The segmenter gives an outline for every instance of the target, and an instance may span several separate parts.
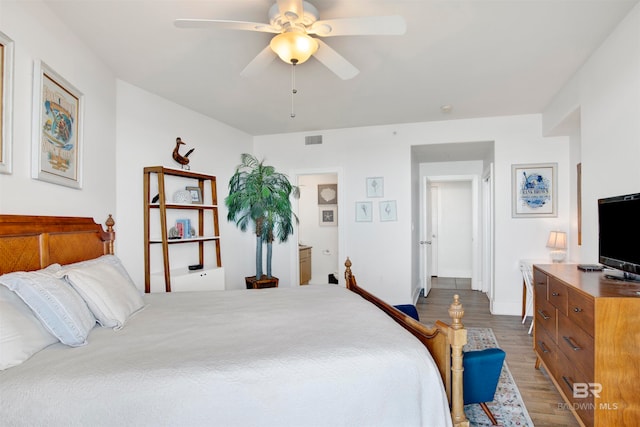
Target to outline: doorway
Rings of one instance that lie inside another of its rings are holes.
[[[481,279],[480,274],[481,266],[480,255],[482,251],[478,244],[480,240],[478,196],[479,178],[475,175],[460,175],[456,176],[425,176],[423,183],[424,205],[422,209],[423,215],[423,237],[420,243],[424,249],[422,252],[424,296],[431,290],[431,277],[466,279],[471,279],[471,289],[481,289]]]
[[[342,282],[340,272],[341,247],[340,230],[340,173],[336,171],[301,171],[296,174],[296,184],[300,189],[300,197],[297,204],[297,214],[299,221],[297,229],[297,240],[298,244],[294,258],[296,262],[292,263],[296,271],[292,277],[301,279],[295,283],[304,284],[322,284]],[[308,260],[310,252],[310,263]]]

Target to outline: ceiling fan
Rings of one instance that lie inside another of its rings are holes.
[[[212,28],[264,32],[276,34],[272,39],[269,46],[262,50],[244,69],[240,74],[246,77],[255,75],[268,66],[277,55],[286,63],[296,65],[304,62],[312,55],[343,80],[354,78],[360,71],[337,52],[322,41],[319,37],[363,35],[403,35],[406,31],[406,24],[403,18],[397,15],[390,16],[356,17],[319,20],[319,12],[311,3],[301,0],[277,0],[268,13],[269,23],[260,23],[240,21],[207,19],[176,19],[174,23],[178,28]]]

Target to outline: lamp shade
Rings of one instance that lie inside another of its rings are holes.
[[[318,49],[318,44],[316,40],[303,32],[293,31],[289,31],[277,35],[273,37],[270,43],[271,48],[284,62],[292,64],[301,64],[308,60]]]
[[[559,231],[551,231],[546,245],[548,248],[559,249],[566,249],[566,233]]]

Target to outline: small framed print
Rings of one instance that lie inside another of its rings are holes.
[[[548,164],[518,164],[512,165],[512,217],[516,218],[521,217],[557,217],[557,163],[550,163]]]
[[[366,179],[366,185],[367,197],[373,198],[376,197],[383,197],[384,193],[384,179],[381,177],[371,177]]]
[[[337,226],[337,207],[332,206],[330,207],[321,207],[319,210],[319,222],[320,226]]]
[[[317,188],[318,192],[318,205],[337,205],[337,184],[318,184]]]
[[[397,221],[397,215],[396,200],[391,200],[389,201],[383,201],[379,203],[379,209],[380,221]]]
[[[14,42],[0,31],[0,173],[10,174],[12,171],[12,115],[13,107],[12,103],[13,85],[13,74]]]
[[[34,64],[33,89],[33,103],[32,158],[32,178],[78,189],[82,189],[82,134],[83,96],[81,92],[43,62],[36,60]]]
[[[190,193],[191,197],[191,203],[194,204],[203,204],[202,193],[199,187],[189,186],[188,185],[185,189]]]
[[[373,210],[372,202],[366,201],[361,202],[356,202],[356,217],[355,215],[356,222],[372,222],[373,218],[373,214],[372,210]]]

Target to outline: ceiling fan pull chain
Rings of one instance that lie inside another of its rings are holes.
[[[294,96],[297,92],[295,81],[295,66],[297,61],[296,60],[292,60],[292,73],[291,82],[292,80],[291,87],[291,112],[290,116],[291,118],[295,118],[294,103]]]

